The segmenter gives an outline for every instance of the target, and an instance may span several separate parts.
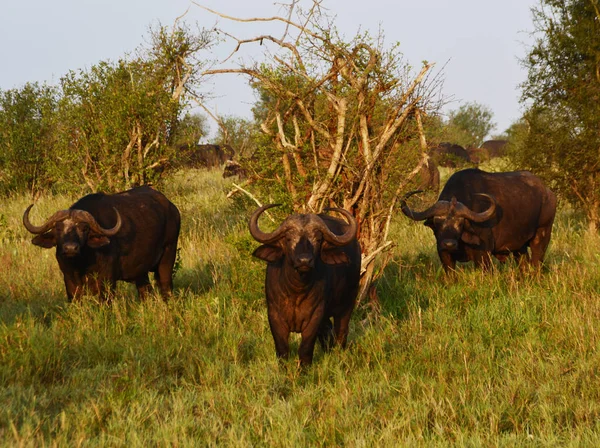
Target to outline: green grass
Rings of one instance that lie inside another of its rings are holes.
[[[484,273],[464,264],[455,281],[444,278],[430,230],[399,215],[395,220],[393,257],[378,284],[379,310],[363,305],[353,314],[348,349],[324,354],[317,347],[314,365],[302,373],[296,364],[297,337],[293,337],[293,360],[278,364],[267,322],[263,291],[264,264],[250,257],[255,244],[246,230],[247,212],[224,198],[229,184],[214,173],[187,171],[175,176],[164,191],[182,211],[181,262],[175,281],[175,296],[167,305],[154,296],[141,304],[131,286],[123,283],[112,306],[100,305],[92,298],[68,305],[54,252],[33,246],[20,221],[29,199],[19,196],[3,202],[0,211],[0,444],[4,446],[187,446],[210,445],[241,446],[599,446],[600,436],[600,240],[572,209],[560,209],[544,273],[538,276],[522,274],[516,266],[495,264],[494,272]],[[36,223],[57,209],[67,207],[75,198],[42,196],[31,213]]]

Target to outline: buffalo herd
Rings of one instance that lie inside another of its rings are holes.
[[[346,209],[330,208],[319,214],[294,214],[287,217],[275,231],[261,231],[257,221],[266,210],[279,204],[270,204],[258,208],[249,219],[249,230],[252,237],[261,244],[252,255],[267,262],[265,286],[268,319],[278,358],[287,358],[289,354],[289,335],[293,332],[302,334],[298,354],[301,366],[311,365],[316,340],[326,351],[335,344],[345,347],[349,324],[358,293],[361,268],[361,249],[357,235],[357,221]],[[33,244],[45,248],[56,247],[56,258],[64,279],[68,300],[76,299],[87,291],[109,301],[118,280],[135,283],[140,298],[144,298],[150,286],[149,273],[153,273],[161,294],[166,300],[171,293],[181,219],[177,207],[162,194],[150,187],[146,186],[111,195],[99,193],[87,195],[65,210],[59,210],[39,226],[32,224],[29,217],[32,204],[24,211],[23,224],[34,235]],[[526,171],[489,173],[476,169],[464,169],[451,176],[434,204],[422,211],[416,211],[407,205],[407,199],[419,191],[407,193],[400,203],[402,212],[413,221],[422,221],[433,230],[441,264],[446,272],[453,273],[457,262],[472,262],[485,269],[489,268],[492,255],[503,262],[511,255],[522,265],[541,266],[549,243],[557,204],[556,196],[534,175]],[[340,214],[344,219],[331,216],[333,212]]]
[[[201,144],[196,144],[192,145],[186,144],[182,144],[177,147],[178,157],[182,166],[193,168],[216,168],[221,166],[229,160],[232,160],[235,154],[234,149],[229,145]]]
[[[443,167],[458,168],[469,164],[476,165],[505,155],[508,142],[507,140],[498,139],[496,140],[489,140],[482,143],[480,147],[469,147],[465,148],[457,144],[447,142],[443,142],[433,147],[429,150],[429,154],[436,164]]]

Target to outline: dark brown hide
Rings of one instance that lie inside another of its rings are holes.
[[[491,263],[491,254],[503,262],[511,253],[518,259],[522,258],[536,267],[542,263],[550,239],[557,201],[556,196],[536,176],[526,171],[498,173],[489,173],[476,169],[466,169],[451,176],[441,193],[437,203],[423,212],[415,212],[406,205],[406,197],[401,202],[401,208],[405,215],[415,220],[424,220],[426,225],[432,229],[436,238],[438,254],[446,271],[454,269],[457,261],[463,262],[472,261],[479,265],[486,267]],[[487,211],[494,211],[488,219],[484,219]],[[472,217],[467,213],[476,213]]]
[[[177,155],[176,160],[171,162],[176,167],[197,168],[195,169],[205,168],[210,169],[219,168],[229,160],[233,159],[235,152],[231,146],[227,145],[199,144],[181,144],[176,147],[177,151]]]
[[[469,153],[461,146],[453,143],[443,142],[429,151],[431,157],[438,166],[455,168],[456,167],[464,166],[469,160]]]
[[[288,217],[276,231],[269,234],[261,233],[256,224],[259,214],[269,206],[265,206],[256,211],[250,221],[250,230],[253,237],[264,244],[254,251],[253,255],[267,262],[265,289],[269,322],[278,358],[287,358],[289,354],[289,336],[291,332],[301,333],[302,339],[299,349],[300,365],[312,364],[314,347],[317,337],[326,351],[334,342],[345,348],[349,322],[354,307],[359,284],[361,260],[361,249],[356,237],[356,223],[350,214],[344,211],[349,224],[340,219],[324,214],[297,214]],[[333,318],[333,336],[331,320]]]
[[[419,172],[416,177],[417,190],[431,190],[437,194],[439,192],[440,184],[440,175],[439,170],[435,162],[430,158],[427,163],[422,166]]]
[[[223,145],[201,144],[202,145],[197,145],[189,152],[188,161],[188,166],[195,168],[216,168],[221,166],[228,160],[234,157],[234,150],[228,145]]]
[[[235,161],[231,160],[227,160],[224,169],[222,177],[225,178],[236,176],[240,179],[245,179],[247,176],[247,170],[239,163]]]
[[[488,140],[483,143],[481,147],[487,151],[490,158],[503,157],[506,151],[506,146],[509,142],[506,140]]]
[[[29,223],[28,209],[24,216],[25,227],[37,235],[32,242],[37,245],[46,248],[56,247],[56,257],[63,275],[69,301],[76,298],[86,289],[91,293],[100,295],[104,299],[107,295],[106,286],[114,294],[117,279],[135,283],[142,299],[150,286],[148,272],[153,272],[161,293],[165,299],[171,294],[173,269],[177,253],[177,244],[180,227],[180,215],[178,209],[161,193],[146,186],[111,195],[100,193],[87,195],[76,202],[67,210],[59,211],[43,225],[37,228]],[[89,223],[90,215],[102,229],[114,228],[119,215],[121,223],[115,235],[100,234]]]
[[[479,164],[489,160],[490,158],[488,150],[484,148],[466,148],[469,156],[469,161],[474,164]]]

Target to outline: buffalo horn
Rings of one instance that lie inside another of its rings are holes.
[[[412,191],[408,193],[402,198],[400,203],[402,212],[408,217],[416,221],[421,221],[435,216],[439,216],[447,214],[452,203],[440,200],[427,209],[421,212],[419,212],[412,210],[407,206],[406,201],[409,197],[415,194],[422,192],[422,190],[418,190],[416,191]]]
[[[323,223],[321,230],[326,241],[336,246],[341,246],[346,245],[352,241],[356,236],[358,226],[355,219],[350,212],[342,208],[325,208],[323,212],[335,211],[345,216],[348,221],[348,228],[344,234],[340,235],[335,234]]]
[[[54,226],[55,223],[64,219],[69,216],[69,210],[61,210],[53,214],[45,223],[40,226],[36,226],[31,223],[29,219],[29,213],[34,204],[30,204],[24,213],[23,218],[23,224],[28,231],[33,234],[40,234],[44,233]]]
[[[267,204],[269,205],[264,205],[257,209],[252,215],[249,221],[249,230],[253,238],[262,244],[269,244],[277,240],[286,229],[284,226],[280,225],[277,229],[270,233],[266,233],[261,231],[258,226],[258,220],[261,214],[268,209],[274,207],[282,205],[280,204]]]
[[[118,233],[122,225],[122,220],[120,214],[117,209],[113,207],[117,217],[117,221],[114,227],[107,229],[101,227],[93,216],[89,212],[82,210],[76,210],[78,209],[71,210],[73,218],[78,221],[85,222],[89,224],[91,230],[97,233],[108,237],[113,236]]]
[[[494,198],[490,195],[483,193],[478,193],[474,196],[481,196],[487,198],[491,203],[490,207],[486,210],[478,213],[473,211],[463,204],[459,203],[456,213],[457,215],[468,219],[473,222],[483,222],[488,220],[494,215],[496,207],[496,202]]]

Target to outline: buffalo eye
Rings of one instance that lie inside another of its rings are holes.
[[[446,219],[443,217],[434,217],[433,221],[434,225],[438,226],[442,225],[445,221]]]
[[[463,218],[459,218],[455,220],[454,227],[457,229],[462,229],[463,225],[464,225],[465,219]]]

